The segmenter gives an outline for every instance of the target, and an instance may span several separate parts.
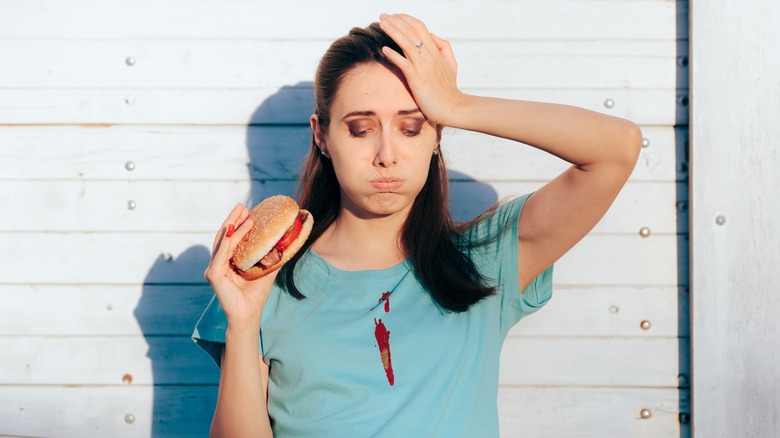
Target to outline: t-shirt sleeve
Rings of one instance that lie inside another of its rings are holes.
[[[480,271],[486,278],[489,284],[496,286],[500,305],[501,329],[504,334],[522,318],[536,311],[549,301],[552,295],[552,282],[553,264],[543,271],[527,285],[521,293],[518,278],[518,223],[523,206],[531,194],[526,194],[502,203],[496,209],[473,225],[466,233],[467,239],[476,246],[471,250],[471,256]]]
[[[192,335],[193,341],[207,353],[215,362],[219,367],[221,364],[221,356],[225,341],[225,335],[227,327],[227,320],[224,312],[215,294],[196,325]]]

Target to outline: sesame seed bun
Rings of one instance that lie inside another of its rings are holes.
[[[249,216],[253,222],[253,227],[238,245],[231,261],[237,272],[245,279],[252,280],[262,277],[278,269],[295,255],[303,246],[313,227],[313,217],[307,210],[300,210],[296,202],[291,198],[281,195],[277,195],[266,199],[252,209]],[[271,266],[265,267],[258,262],[269,253],[283,237],[299,215],[302,215],[302,227],[299,235],[283,252],[280,261]]]

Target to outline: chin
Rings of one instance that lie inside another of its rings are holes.
[[[410,210],[414,200],[407,195],[400,194],[393,192],[386,192],[384,193],[376,193],[368,196],[365,201],[355,205],[357,208],[356,214],[360,215],[359,211],[362,211],[364,215],[368,217],[373,216],[388,216],[400,213],[406,213]]]

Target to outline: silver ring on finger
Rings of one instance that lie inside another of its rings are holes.
[[[422,53],[423,43],[424,42],[420,42],[420,43],[415,45],[415,46],[418,50],[419,53]]]

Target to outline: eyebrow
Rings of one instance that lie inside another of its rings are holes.
[[[360,116],[364,117],[369,116],[374,116],[377,114],[373,111],[354,111],[345,115],[342,120],[352,117]],[[403,116],[416,114],[421,113],[420,109],[416,108],[415,109],[401,110],[398,111],[397,115]]]

